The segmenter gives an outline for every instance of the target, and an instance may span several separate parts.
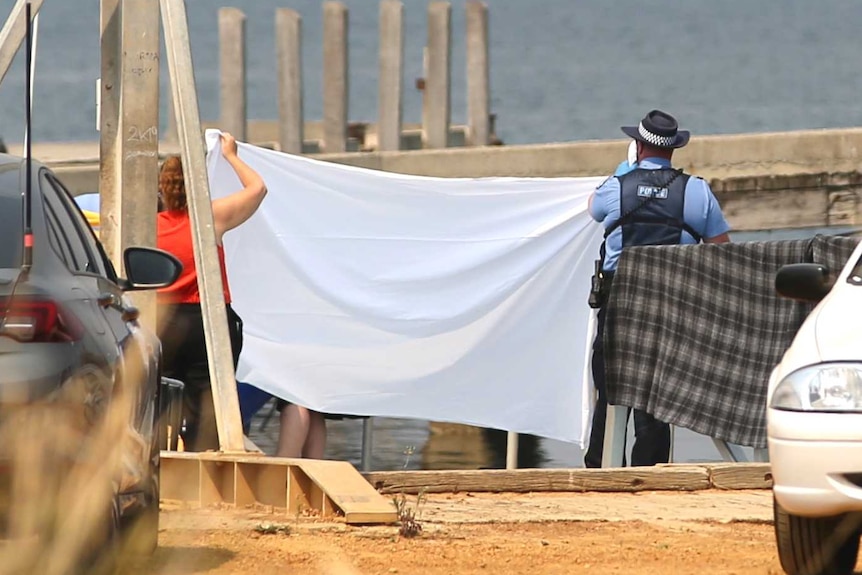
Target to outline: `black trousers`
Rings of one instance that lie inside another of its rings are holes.
[[[605,308],[601,307],[597,315],[597,333],[593,343],[592,364],[592,374],[598,396],[594,411],[589,446],[584,458],[584,465],[588,468],[601,468],[608,402],[605,375],[604,348],[603,342],[605,318]],[[649,466],[668,462],[670,455],[670,425],[643,411],[634,409],[635,442],[632,449],[632,466]],[[623,466],[626,464],[624,455]]]
[[[199,304],[159,305],[158,322],[161,337],[163,358],[162,369],[163,375],[182,381],[185,385],[183,395],[183,407],[184,429],[181,434],[186,451],[219,450],[219,444],[209,372],[209,368],[201,308]],[[226,308],[234,368],[236,368],[242,345],[242,321],[228,304]]]

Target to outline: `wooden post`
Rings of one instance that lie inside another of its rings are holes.
[[[428,109],[427,147],[432,148],[446,148],[448,143],[450,120],[451,39],[451,7],[449,2],[435,1],[429,4],[428,11],[428,70],[425,89]]]
[[[278,75],[279,127],[279,140],[281,151],[293,154],[301,154],[304,137],[303,98],[302,89],[302,46],[301,17],[298,12],[288,9],[276,9],[276,44]]]
[[[402,125],[402,81],[403,59],[403,3],[399,0],[383,0],[380,5],[380,36],[378,137],[378,151],[400,150]]]
[[[323,63],[324,67],[323,88],[324,151],[328,153],[346,152],[348,107],[348,48],[347,44],[348,26],[348,10],[342,2],[326,1],[324,5],[323,40]]]
[[[490,110],[488,29],[488,12],[487,5],[477,0],[468,0],[466,5],[467,49],[467,83],[468,117],[468,144],[476,146],[488,145],[490,140],[489,118]]]
[[[234,8],[220,8],[218,14],[218,19],[220,46],[220,65],[221,71],[220,80],[221,106],[220,129],[230,133],[239,141],[247,142],[247,104],[246,93],[247,89],[246,72],[246,16],[241,10]]]
[[[117,180],[121,193],[121,220],[120,245],[121,251],[133,245],[155,247],[158,188],[158,145],[160,36],[158,0],[122,0],[121,48],[120,117],[116,146],[120,170]],[[143,323],[153,330],[156,326],[156,294],[150,291],[135,295],[135,304],[140,310]]]
[[[195,257],[216,419],[221,450],[227,452],[241,452],[245,451],[226,312],[210,197],[206,161],[201,140],[201,126],[193,71],[186,13],[184,0],[160,0],[174,106],[176,112],[179,142],[181,146]]]
[[[17,0],[10,13],[0,33],[0,83],[3,80],[16,54],[26,35],[26,16],[25,12],[26,0]],[[35,18],[41,8],[43,0],[30,0],[31,8],[31,18]]]
[[[100,5],[101,78],[100,85],[100,163],[98,188],[100,195],[100,239],[110,260],[119,266],[122,260],[121,253],[121,189],[118,182],[117,140],[119,126],[120,88],[120,65],[121,19],[120,0],[101,0]]]
[[[172,99],[169,96],[166,108],[167,112],[166,131],[163,138],[166,143],[173,144],[177,144],[177,138],[176,115],[174,111]],[[168,87],[168,94],[170,94],[170,87]]]

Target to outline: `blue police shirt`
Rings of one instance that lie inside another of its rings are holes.
[[[715,197],[706,181],[695,177],[689,177],[685,191],[684,221],[704,238],[712,238],[728,232],[730,228]],[[636,168],[651,169],[670,168],[672,163],[668,160],[663,158],[645,158],[638,164],[625,170],[622,162],[613,175],[595,190],[589,210],[592,218],[607,228],[620,218],[620,184],[617,177]],[[616,270],[622,246],[622,229],[618,228],[611,233],[606,242],[606,251],[603,269],[610,271]],[[692,244],[697,243],[694,237],[683,230],[681,237],[681,244]]]

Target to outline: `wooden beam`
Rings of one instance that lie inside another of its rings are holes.
[[[369,483],[382,493],[398,493],[497,492],[632,492],[650,490],[667,490],[688,491],[706,489],[710,487],[708,468],[686,464],[668,467],[648,467],[605,469],[531,469],[509,470],[429,471],[409,471],[375,472],[363,474]]]
[[[0,32],[0,84],[4,78],[16,54],[26,35],[26,20],[25,7],[28,0],[17,0]],[[42,6],[44,0],[30,0],[31,8],[31,17],[35,18]]]
[[[101,54],[100,99],[100,132],[98,180],[89,191],[100,192],[100,239],[110,260],[118,265],[122,261],[121,252],[121,190],[118,179],[117,143],[120,115],[120,71],[121,15],[120,0],[100,0],[100,50]],[[71,191],[75,189],[74,178],[70,175],[65,177],[58,174],[67,186],[72,183]]]
[[[220,447],[225,452],[245,452],[240,413],[219,261],[217,250],[204,148],[201,139],[201,125],[191,56],[185,0],[160,0],[161,5],[173,100],[177,121],[178,138],[181,148],[192,233],[210,375]]]
[[[220,504],[243,506],[257,504],[271,506],[286,513],[299,513],[303,508],[317,511],[323,517],[343,516],[348,524],[392,523],[398,519],[394,503],[376,491],[348,462],[238,455],[163,451],[161,455],[162,499],[184,502],[201,506]]]
[[[766,463],[728,463],[726,464],[713,464],[707,466],[710,476],[710,482],[713,488],[720,489],[772,489],[772,477],[770,465]]]

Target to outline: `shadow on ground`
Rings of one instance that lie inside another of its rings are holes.
[[[120,572],[129,575],[142,575],[146,574],[173,575],[200,573],[211,571],[232,560],[236,554],[232,551],[215,547],[191,547],[160,546],[150,558],[133,559],[128,561],[121,567]]]

